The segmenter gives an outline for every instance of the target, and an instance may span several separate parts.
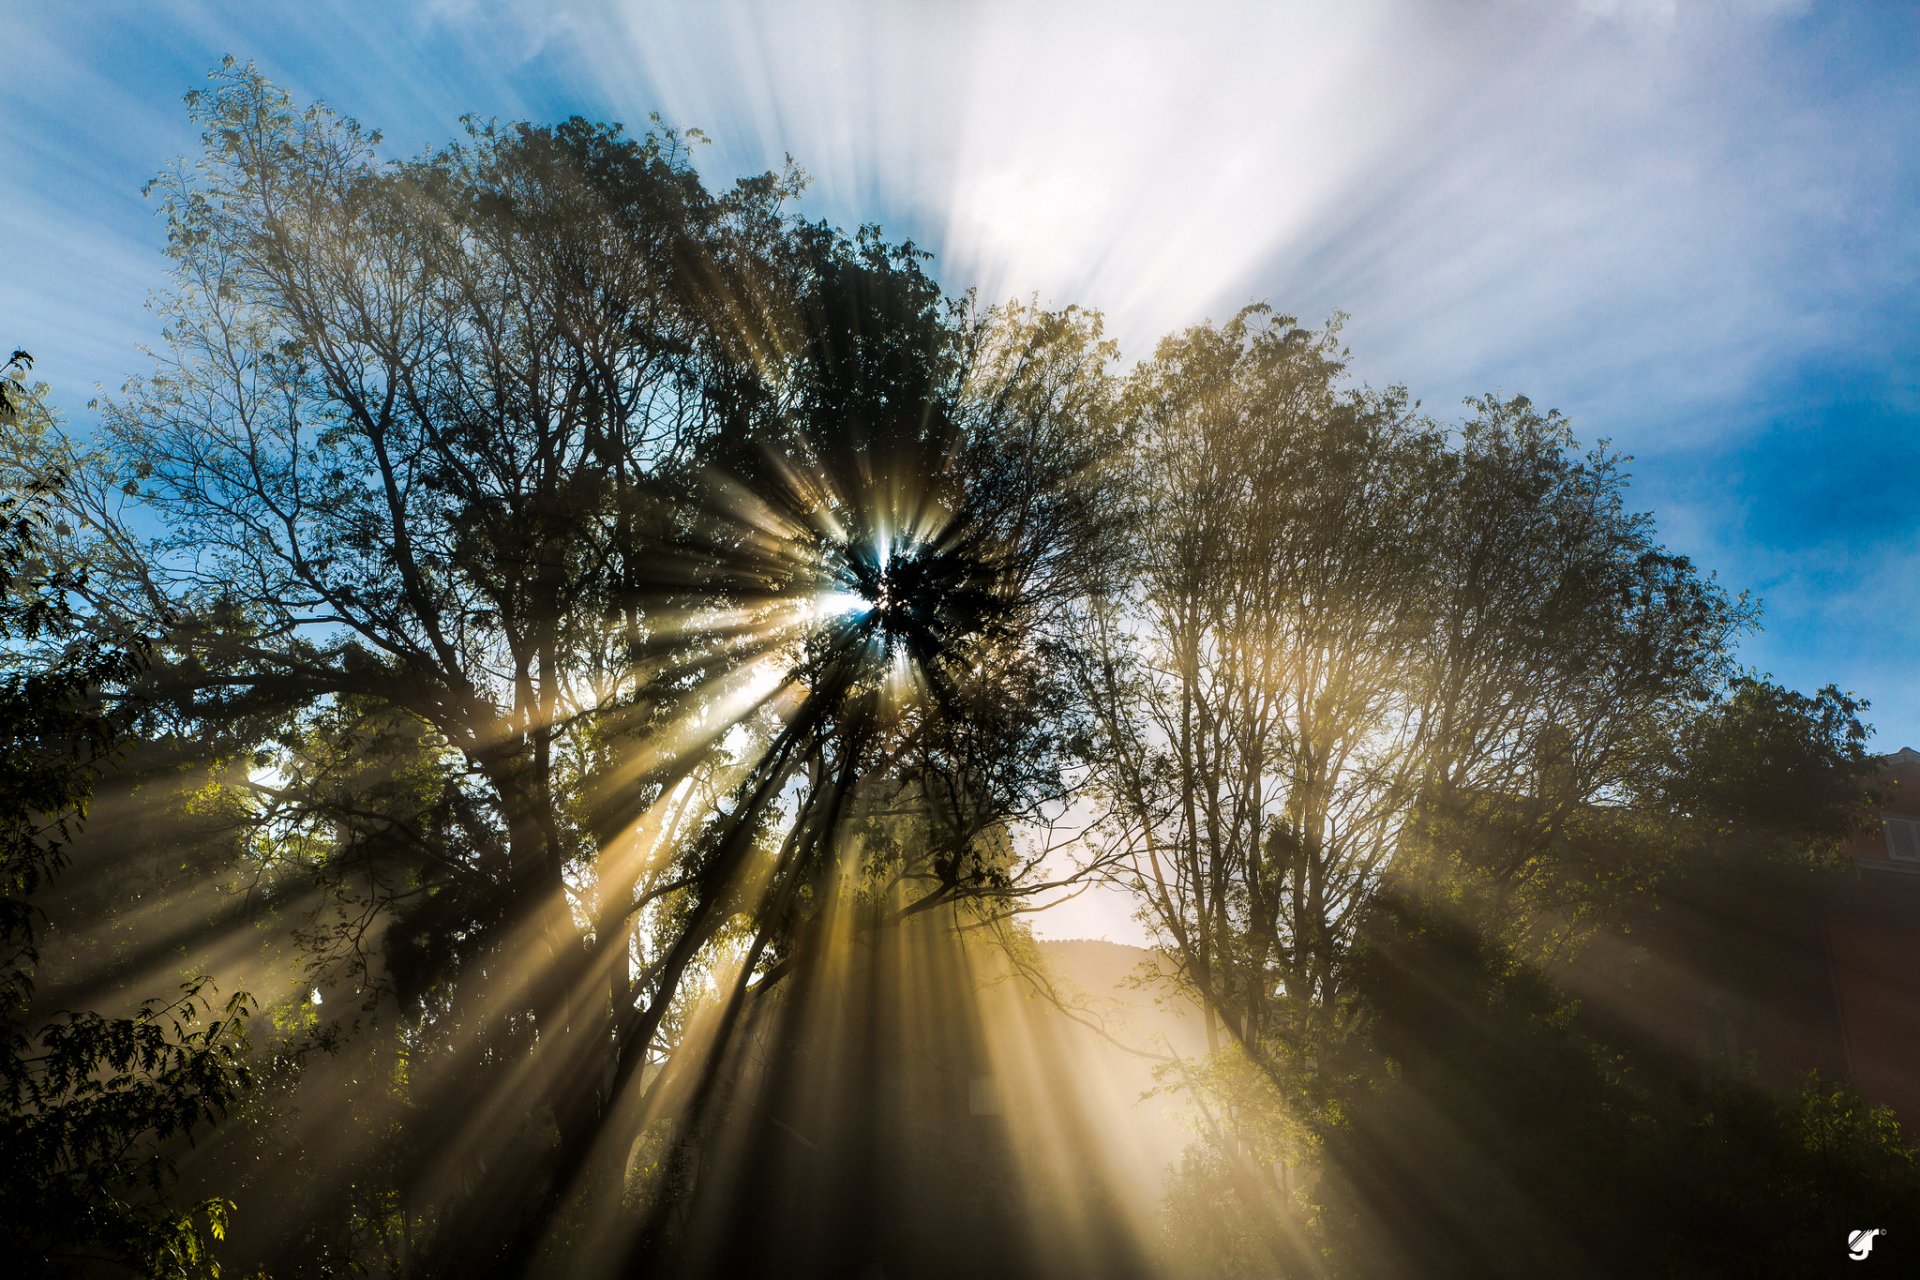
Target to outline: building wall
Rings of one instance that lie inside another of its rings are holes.
[[[1876,787],[1885,797],[1881,820],[1851,843],[1852,865],[1825,877],[1759,860],[1703,870],[1662,886],[1645,920],[1626,935],[1599,940],[1571,981],[1593,1012],[1618,1018],[1620,1034],[1663,1055],[1676,1071],[1733,1073],[1772,1088],[1792,1088],[1814,1069],[1830,1080],[1851,1080],[1869,1100],[1892,1106],[1908,1128],[1920,1134],[1920,861],[1891,858],[1884,819],[1920,819],[1920,752],[1905,750],[1885,759]]]
[[[1859,877],[1828,905],[1824,920],[1847,1064],[1852,1077],[1866,1097],[1893,1106],[1908,1127],[1920,1128],[1920,873],[1877,869],[1871,863],[1861,866]]]
[[[1856,862],[1867,868],[1898,868],[1904,866],[1892,857],[1886,833],[1886,818],[1903,819],[1920,822],[1920,753],[1911,748],[1905,748],[1885,758],[1874,784],[1884,797],[1880,807],[1882,821],[1855,837],[1850,850]],[[1911,864],[1915,872],[1920,873],[1920,859]]]

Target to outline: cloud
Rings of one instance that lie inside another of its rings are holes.
[[[0,106],[17,125],[0,143],[11,186],[0,224],[14,255],[0,297],[21,345],[39,346],[66,404],[138,367],[130,343],[152,330],[137,301],[162,280],[159,230],[134,193],[164,161],[194,145],[177,100],[226,51],[251,59],[303,97],[321,96],[413,151],[453,135],[460,113],[548,119],[574,112],[641,125],[651,110],[712,133],[702,170],[720,182],[796,158],[816,179],[804,209],[842,225],[875,220],[935,251],[948,285],[1101,307],[1136,355],[1167,330],[1263,297],[1310,320],[1344,309],[1361,376],[1403,383],[1445,415],[1468,393],[1500,387],[1570,411],[1584,437],[1608,436],[1632,453],[1680,546],[1729,571],[1765,576],[1821,548],[1920,542],[1920,508],[1869,521],[1846,503],[1826,503],[1817,529],[1743,518],[1730,533],[1729,511],[1777,509],[1797,494],[1795,469],[1751,464],[1772,456],[1872,456],[1873,434],[1914,429],[1912,351],[1920,333],[1920,91],[1914,23],[1896,10],[1761,2],[1221,4],[661,3],[431,0],[411,7],[318,3],[264,13],[239,4],[72,6],[22,23]],[[1898,612],[1872,566],[1854,562],[1807,590],[1874,595]],[[1821,370],[1840,370],[1881,398],[1872,412],[1835,390],[1809,393]],[[1777,615],[1809,655],[1827,644],[1800,614]],[[1733,499],[1686,480],[1693,475],[1740,477]]]

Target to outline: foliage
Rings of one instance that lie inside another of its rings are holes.
[[[59,458],[75,476],[57,546],[91,636],[154,635],[142,732],[200,744],[215,807],[245,819],[243,872],[330,999],[311,1032],[322,1053],[357,1033],[408,1045],[414,1132],[388,1167],[389,1189],[461,1206],[440,1236],[450,1267],[523,1266],[619,1098],[674,1049],[728,948],[744,943],[738,990],[792,969],[841,869],[834,840],[876,806],[914,812],[913,839],[874,842],[865,928],[947,901],[1020,895],[1035,861],[1007,832],[1060,800],[1075,712],[1058,660],[1066,606],[1102,585],[1108,345],[1095,316],[947,302],[912,247],[808,223],[783,210],[804,180],[792,169],[709,192],[688,157],[697,136],[659,127],[639,138],[576,119],[549,127],[471,123],[462,141],[405,161],[383,159],[378,136],[320,106],[300,108],[251,68],[229,62],[188,102],[205,154],[155,182],[176,275],[160,368],[106,406],[102,441],[80,446],[55,433],[0,460],[23,476]],[[457,1166],[426,1136],[483,1106],[524,1111],[530,1072],[538,1117]],[[823,600],[862,601],[822,619]]]
[[[1715,725],[1696,756],[1676,758],[1654,798],[1728,796],[1719,807],[1587,815],[1551,852],[1551,869],[1532,877],[1533,892],[1506,893],[1487,870],[1515,841],[1491,822],[1436,862],[1433,849],[1408,849],[1358,921],[1348,972],[1356,1034],[1298,1043],[1268,1060],[1284,1094],[1271,1115],[1214,1136],[1175,1185],[1183,1204],[1228,1196],[1206,1274],[1261,1274],[1305,1240],[1315,1260],[1295,1269],[1333,1274],[1782,1274],[1824,1269],[1854,1217],[1884,1217],[1910,1231],[1920,1168],[1892,1113],[1816,1075],[1785,1091],[1667,1042],[1655,1012],[1672,964],[1709,983],[1731,979],[1674,940],[1659,909],[1701,894],[1720,914],[1765,913],[1823,898],[1832,844],[1858,821],[1860,736],[1852,699],[1799,697],[1748,681],[1693,714]],[[1311,1166],[1301,1192],[1255,1199],[1225,1174],[1231,1153],[1282,1116],[1309,1133],[1252,1161],[1250,1171],[1270,1180],[1289,1162]],[[1582,943],[1597,937],[1651,948],[1662,961],[1611,992],[1580,966]],[[1725,782],[1740,752],[1728,725],[1763,726],[1745,744],[1755,759]],[[1744,789],[1737,784],[1777,770],[1793,774]]]
[[[1802,1273],[1826,1269],[1854,1217],[1886,1217],[1894,1230],[1912,1229],[1920,1169],[1891,1112],[1816,1076],[1779,1092],[1669,1055],[1653,1043],[1610,1035],[1553,981],[1458,924],[1399,903],[1377,920],[1359,980],[1377,1013],[1368,1048],[1392,1063],[1390,1071],[1370,1070],[1337,1123],[1325,1129],[1327,1179],[1317,1190],[1320,1227],[1334,1274],[1374,1275],[1418,1265],[1430,1274],[1706,1275]]]
[[[1745,675],[1732,683],[1728,696],[1709,707],[1680,735],[1688,744],[1684,755],[1670,764],[1664,786],[1668,805],[1725,829],[1744,833],[1767,832],[1807,845],[1830,844],[1855,834],[1874,800],[1867,777],[1874,765],[1865,750],[1866,733],[1859,716],[1868,709],[1866,702],[1829,684],[1811,696]]]
[[[1569,968],[1593,938],[1639,928],[1662,893],[1707,873],[1796,877],[1805,895],[1863,810],[1861,702],[1830,688],[1809,697],[1735,671],[1730,648],[1754,612],[1656,541],[1651,519],[1627,508],[1623,457],[1579,450],[1565,421],[1520,399],[1479,398],[1457,433],[1414,415],[1400,395],[1344,387],[1335,326],[1315,334],[1257,308],[1165,341],[1129,385],[1132,593],[1087,618],[1093,654],[1081,690],[1097,716],[1088,757],[1113,846],[1167,957],[1220,1033],[1213,1061],[1175,1073],[1207,1121],[1170,1201],[1176,1252],[1201,1274],[1624,1273],[1731,1252],[1762,1266],[1772,1172],[1729,1176],[1700,1135],[1736,1122],[1741,1143],[1792,1147],[1800,1112],[1747,1085],[1690,1086],[1661,1050],[1568,995]],[[1709,1175],[1753,1213],[1683,1238],[1660,1197],[1691,1206]],[[1897,1158],[1874,1175],[1881,1200],[1905,1186]]]
[[[172,1001],[147,1000],[131,1018],[86,1011],[61,1013],[34,1028],[39,899],[68,864],[69,851],[103,768],[124,735],[125,713],[108,699],[138,671],[141,654],[79,639],[60,576],[47,574],[40,551],[47,492],[31,489],[0,499],[0,638],[16,662],[0,689],[0,948],[0,1200],[0,1249],[27,1274],[64,1274],[80,1259],[97,1256],[157,1277],[218,1274],[211,1247],[224,1234],[231,1205],[218,1197],[182,1208],[169,1205],[170,1143],[221,1116],[247,1084],[242,1030],[250,1005],[242,993],[230,998],[220,1018],[199,1026],[210,1007],[203,980],[189,981]]]
[[[11,354],[7,362],[0,366],[0,423],[13,423],[20,412],[15,400],[23,398],[24,375],[32,366],[32,356],[23,350],[16,349]]]
[[[1334,326],[1317,335],[1258,308],[1166,341],[1132,381],[1130,473],[1138,503],[1129,604],[1088,620],[1097,654],[1082,687],[1099,720],[1089,761],[1152,924],[1206,1008],[1254,1060],[1278,1061],[1288,1041],[1318,1040],[1350,1022],[1344,955],[1388,862],[1442,871],[1474,849],[1474,872],[1496,899],[1565,892],[1596,877],[1567,874],[1570,849],[1618,847],[1603,811],[1645,796],[1659,777],[1671,724],[1709,703],[1729,669],[1728,644],[1748,622],[1747,610],[1654,541],[1649,520],[1626,509],[1621,459],[1603,450],[1581,456],[1564,421],[1519,399],[1471,401],[1475,415],[1454,438],[1407,407],[1403,393],[1347,389]]]

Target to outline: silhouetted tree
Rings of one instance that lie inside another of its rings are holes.
[[[781,211],[799,175],[764,175],[711,195],[690,168],[687,137],[662,129],[635,141],[604,125],[472,126],[464,142],[405,163],[377,159],[377,137],[319,107],[300,111],[255,72],[230,64],[188,105],[205,132],[206,158],[157,181],[176,272],[163,369],[106,408],[105,447],[47,443],[83,476],[63,539],[95,633],[157,635],[155,687],[170,715],[247,724],[227,749],[253,763],[219,780],[252,817],[263,885],[287,898],[321,892],[300,926],[315,983],[415,1026],[410,1160],[397,1174],[417,1202],[465,1206],[438,1230],[457,1267],[525,1266],[559,1202],[576,1189],[611,1111],[669,1052],[715,946],[745,930],[747,979],[778,980],[807,936],[806,886],[827,873],[848,789],[883,779],[923,820],[888,876],[916,892],[893,911],[1016,894],[1032,863],[1004,835],[1056,799],[1074,709],[1057,663],[1065,606],[1101,585],[1108,347],[1093,316],[946,302],[910,247],[803,223]],[[449,1151],[476,1108],[524,1112],[532,1095],[541,1119]],[[119,504],[129,495],[161,534],[144,540]]]
[[[231,1204],[220,1197],[184,1205],[171,1202],[173,1141],[222,1117],[248,1085],[243,1030],[250,1002],[237,993],[214,1020],[204,979],[186,983],[172,998],[147,1000],[129,1017],[75,1009],[50,1014],[35,998],[43,898],[69,863],[70,850],[100,777],[125,738],[129,716],[121,700],[141,666],[141,650],[103,645],[81,635],[68,600],[71,582],[48,570],[43,549],[50,493],[37,486],[0,495],[0,647],[8,656],[8,672],[0,682],[0,1251],[18,1275],[66,1275],[92,1260],[169,1278],[215,1274],[212,1246],[224,1233]],[[6,416],[39,410],[38,392],[29,392]]]

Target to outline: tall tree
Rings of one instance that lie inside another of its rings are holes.
[[[685,1022],[686,983],[738,929],[751,941],[741,979],[775,980],[806,941],[805,884],[824,873],[851,789],[885,780],[928,817],[929,840],[890,873],[917,887],[917,905],[1016,892],[1024,866],[1000,834],[1057,798],[1069,712],[1056,661],[1066,604],[1100,588],[1110,349],[1094,316],[947,303],[911,247],[804,223],[782,212],[799,175],[762,175],[714,196],[691,169],[686,137],[589,125],[472,127],[466,141],[408,162],[381,161],[377,137],[319,107],[300,110],[250,68],[229,65],[188,106],[205,131],[206,157],[157,181],[176,274],[163,368],[109,408],[91,494],[131,493],[163,533],[145,546],[110,500],[74,503],[73,557],[93,557],[85,594],[94,626],[154,632],[183,715],[247,704],[274,708],[255,768],[239,781],[276,848],[359,896],[335,917],[348,987],[406,994],[405,1016],[441,1032],[438,1069],[417,1061],[414,1185],[466,1198],[467,1216],[441,1233],[484,1265],[526,1266],[545,1218],[587,1170],[602,1126]],[[539,1125],[462,1131],[475,1106],[522,1113],[537,1096]]]
[[[46,893],[69,865],[70,851],[100,778],[125,740],[131,716],[125,698],[142,665],[143,650],[89,640],[79,626],[70,601],[74,581],[49,567],[46,543],[53,530],[54,478],[41,476],[33,485],[0,493],[0,646],[8,669],[0,683],[0,1013],[0,1252],[20,1275],[63,1276],[88,1263],[112,1264],[157,1277],[217,1275],[212,1249],[226,1228],[231,1202],[217,1196],[187,1205],[173,1203],[172,1158],[182,1137],[222,1116],[248,1085],[244,1032],[249,999],[236,993],[215,1018],[204,979],[189,981],[170,998],[149,999],[126,1017],[87,1009],[51,1011],[35,998]],[[37,387],[0,402],[0,423],[47,414]]]
[[[1417,726],[1407,684],[1430,603],[1420,584],[1428,553],[1416,532],[1430,522],[1442,452],[1436,431],[1409,415],[1403,396],[1343,390],[1336,333],[1306,331],[1262,308],[1249,308],[1218,328],[1202,327],[1165,341],[1128,387],[1138,527],[1130,549],[1136,604],[1091,620],[1102,651],[1086,690],[1102,719],[1096,766],[1111,806],[1113,835],[1130,851],[1151,921],[1218,1026],[1255,1053],[1338,1007],[1340,938],[1400,827],[1405,783],[1403,745]]]
[[[1177,973],[1250,1058],[1283,1079],[1361,1011],[1345,999],[1345,955],[1387,865],[1454,864],[1472,856],[1496,898],[1548,881],[1571,829],[1600,808],[1652,794],[1672,719],[1705,702],[1730,673],[1726,645],[1746,619],[1743,608],[1653,541],[1649,521],[1626,510],[1620,460],[1603,452],[1581,458],[1563,422],[1520,401],[1481,400],[1457,437],[1411,412],[1402,393],[1347,388],[1334,329],[1313,333],[1259,307],[1165,341],[1128,388],[1138,528],[1130,547],[1134,605],[1089,619],[1100,657],[1087,668],[1086,692],[1100,719],[1093,759],[1117,842]]]

